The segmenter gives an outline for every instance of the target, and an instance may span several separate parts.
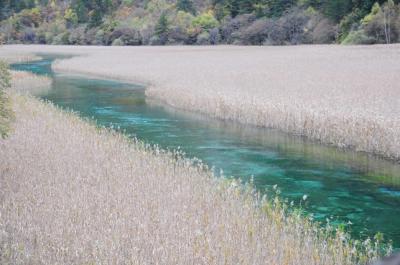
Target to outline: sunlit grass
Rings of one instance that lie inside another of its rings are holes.
[[[107,129],[96,127],[93,123],[81,120],[74,113],[62,111],[51,104],[10,92],[16,116],[13,133],[6,140],[0,140],[0,254],[0,264],[179,264],[325,264],[363,264],[383,253],[379,246],[371,242],[354,242],[342,231],[330,227],[322,229],[298,211],[290,208],[271,192],[271,196],[260,197],[250,184],[244,185],[236,181],[215,177],[209,169],[197,161],[183,158],[177,152],[167,152]]]

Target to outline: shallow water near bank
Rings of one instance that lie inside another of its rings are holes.
[[[53,79],[52,89],[41,97],[51,101],[60,106],[77,111],[84,117],[93,117],[101,125],[119,127],[131,135],[152,144],[157,144],[163,148],[182,149],[188,157],[197,157],[209,165],[215,167],[217,174],[221,168],[226,176],[240,177],[246,181],[253,177],[255,186],[260,190],[271,189],[273,185],[277,185],[281,191],[281,196],[297,203],[301,202],[304,208],[318,220],[324,222],[329,217],[344,223],[351,222],[351,229],[355,237],[373,236],[376,232],[383,232],[385,236],[393,241],[396,247],[400,247],[400,165],[361,153],[340,150],[315,143],[299,137],[293,136],[274,130],[257,128],[211,119],[202,116],[167,108],[145,99],[143,87],[119,82],[56,74],[51,71],[51,63],[55,58],[46,56],[44,60],[23,64],[16,64],[11,67],[17,70],[25,70],[40,74],[50,75]],[[303,203],[302,196],[307,195],[308,199]]]

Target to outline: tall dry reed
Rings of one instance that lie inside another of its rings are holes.
[[[39,76],[28,72],[22,71],[11,71],[12,83],[12,90],[24,94],[39,95],[45,93],[51,89],[52,81],[50,77],[44,76]]]
[[[332,46],[268,47],[83,47],[46,47],[46,52],[86,55],[58,62],[53,66],[56,71],[88,74],[145,83],[148,87],[146,92],[147,96],[177,108],[200,112],[217,118],[232,120],[257,126],[277,128],[284,131],[309,137],[327,144],[373,153],[396,160],[400,159],[400,90],[398,86],[400,82],[400,45],[349,47]],[[2,49],[17,53],[43,51],[43,46],[7,46]]]
[[[211,172],[195,160],[184,159],[177,153],[166,152],[106,129],[98,128],[88,122],[83,121],[73,113],[62,111],[51,104],[10,92],[16,116],[13,134],[0,142],[0,264],[7,264],[275,264],[312,265],[363,264],[379,255],[379,248],[369,241],[354,244],[341,230],[331,236],[332,228],[325,232],[295,210],[290,215],[286,206],[275,196],[259,198],[250,185],[243,186],[239,182],[215,178]]]
[[[39,60],[42,58],[29,52],[21,51],[22,52],[7,49],[2,46],[0,46],[0,57],[1,59],[9,64],[23,62],[27,62],[32,61]]]

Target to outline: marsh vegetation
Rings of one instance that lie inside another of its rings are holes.
[[[47,47],[48,52],[86,55],[56,62],[52,67],[56,72],[84,74],[147,84],[146,96],[176,108],[202,113],[218,119],[232,120],[245,124],[262,127],[274,128],[294,134],[305,136],[323,143],[375,154],[398,161],[400,154],[400,110],[398,85],[400,72],[398,45],[391,46],[357,47],[320,46],[282,47],[142,47]],[[3,48],[3,51],[25,52],[41,52],[41,46],[31,46],[22,48],[10,46]]]
[[[14,90],[29,91],[24,79],[44,87],[49,86],[49,79],[14,72],[14,84],[6,94],[16,116],[10,135],[0,141],[1,206],[0,227],[1,263],[125,263],[142,264],[151,263],[174,264],[364,264],[392,250],[381,247],[382,234],[378,234],[374,240],[354,241],[343,231],[343,227],[319,226],[297,209],[290,207],[274,192],[261,196],[252,185],[215,177],[213,171],[195,159],[191,160],[174,151],[165,151],[109,129],[101,128],[71,112],[62,110],[50,103],[19,94]],[[398,159],[400,150],[398,91],[395,86],[398,80],[397,46],[368,48],[314,47],[311,53],[309,47],[283,48],[264,49],[254,48],[158,48],[128,49],[49,47],[48,52],[86,55],[56,62],[53,68],[59,72],[91,75],[131,81],[140,81],[148,85],[146,95],[159,103],[249,125],[275,128],[337,146],[378,154],[387,158]],[[1,49],[5,53],[11,51],[22,56],[41,50],[41,46],[21,47],[8,46]],[[358,73],[350,75],[349,68]]]
[[[11,85],[10,80],[11,79],[10,74],[8,70],[8,65],[4,61],[0,61],[0,138],[7,136],[8,133],[10,129],[10,124],[12,116],[12,112],[8,96],[6,93],[6,89],[10,88]]]
[[[378,239],[378,245],[369,240],[364,242],[352,241],[346,233],[333,227],[321,228],[297,211],[290,210],[274,193],[260,198],[251,185],[243,185],[238,182],[215,178],[210,170],[193,160],[184,159],[177,153],[166,152],[110,130],[97,127],[79,118],[73,113],[62,111],[51,104],[11,93],[16,119],[13,132],[6,140],[0,140],[1,191],[0,244],[1,254],[0,259],[3,264],[97,263],[225,264],[363,264],[391,250],[381,250]]]

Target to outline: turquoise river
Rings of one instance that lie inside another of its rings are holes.
[[[39,74],[49,75],[53,80],[52,89],[40,96],[64,108],[72,109],[85,117],[93,118],[101,125],[119,127],[131,135],[152,144],[156,144],[164,148],[175,149],[179,148],[186,153],[186,157],[197,157],[210,166],[214,166],[217,174],[222,170],[226,176],[239,177],[245,181],[253,177],[255,186],[260,190],[271,189],[275,184],[279,187],[282,197],[299,204],[318,221],[349,224],[349,228],[354,237],[363,239],[382,231],[386,239],[392,240],[395,247],[400,247],[400,165],[361,153],[340,150],[315,143],[297,136],[291,136],[275,130],[250,127],[211,119],[201,116],[167,108],[146,100],[143,87],[119,82],[52,73],[51,64],[56,56],[44,56],[44,60],[12,65],[12,69],[29,71]],[[303,195],[307,195],[307,201],[302,201]]]

